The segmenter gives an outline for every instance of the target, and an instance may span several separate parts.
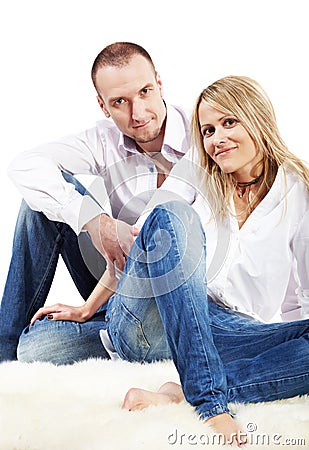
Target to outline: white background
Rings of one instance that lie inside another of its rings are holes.
[[[7,165],[17,153],[45,142],[91,127],[101,118],[90,76],[92,62],[101,49],[112,42],[123,40],[139,43],[149,51],[162,78],[167,102],[191,108],[201,89],[219,77],[231,74],[248,75],[260,82],[269,94],[275,107],[280,130],[290,149],[303,158],[307,159],[309,132],[308,110],[309,92],[308,46],[309,42],[307,0],[257,0],[201,0],[180,1],[156,0],[152,2],[133,0],[55,0],[51,1],[29,0],[11,0],[3,3],[0,9],[0,58],[1,157],[0,172],[1,194],[0,244],[1,248],[0,269],[0,288],[2,292],[9,263],[14,226],[21,198],[6,174]],[[79,298],[61,263],[48,301],[76,302]]]

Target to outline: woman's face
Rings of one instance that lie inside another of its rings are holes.
[[[259,175],[255,171],[255,167],[262,157],[251,137],[244,127],[234,115],[223,113],[215,109],[206,102],[202,101],[199,107],[199,116],[200,130],[203,137],[204,148],[206,152],[220,168],[225,173],[233,174],[236,181],[249,181]]]

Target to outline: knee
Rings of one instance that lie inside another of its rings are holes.
[[[200,218],[196,211],[185,201],[174,200],[159,205],[155,208],[152,213],[149,217],[151,223],[151,219],[154,218],[160,222],[160,228],[165,228],[164,224],[167,223],[166,219],[173,224],[175,231],[180,227],[183,236],[184,231],[186,235],[194,233],[198,233],[202,230]]]
[[[68,364],[74,362],[74,358],[71,362],[71,356],[74,356],[70,345],[69,340],[72,341],[73,336],[68,337],[65,329],[61,330],[59,326],[62,322],[53,322],[43,319],[44,320],[39,320],[32,326],[27,326],[24,330],[20,337],[17,349],[17,359],[21,362],[25,363],[42,362],[49,362],[57,365],[64,364]]]
[[[42,323],[44,321],[39,321],[33,326],[27,326],[24,330],[20,337],[17,349],[17,359],[21,362],[25,363],[40,362],[50,362],[57,363],[57,355],[60,349],[57,344],[59,344],[57,337],[51,330],[48,330],[46,325]],[[58,346],[58,352],[56,351]]]
[[[178,200],[173,200],[162,203],[154,208],[154,212],[158,213],[161,211],[165,211],[170,212],[174,214],[180,215],[188,214],[190,215],[195,213],[191,205],[184,201]]]
[[[25,200],[22,200],[19,212],[18,217],[19,220],[24,222],[25,221],[32,220],[32,217],[40,213],[31,209],[28,205]]]
[[[23,234],[27,233],[27,230],[31,230],[35,227],[36,227],[43,222],[41,221],[47,221],[48,219],[41,212],[33,210],[29,207],[27,203],[23,200],[20,208],[17,220],[16,230],[21,233]]]
[[[37,362],[49,362],[56,365],[72,364],[78,361],[85,360],[91,358],[110,359],[106,351],[101,342],[98,329],[102,328],[101,321],[90,322],[83,324],[67,321],[50,321],[45,318],[43,320],[39,320],[32,326],[27,326],[20,337],[17,352],[17,359],[22,362],[28,363]]]
[[[62,172],[62,175],[66,182],[73,184],[75,188],[75,190],[79,192],[80,194],[85,195],[86,191],[86,189],[75,177],[68,173],[64,172]]]

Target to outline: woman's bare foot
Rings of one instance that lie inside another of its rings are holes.
[[[231,446],[238,447],[243,447],[246,442],[246,434],[242,432],[236,421],[227,413],[223,413],[212,417],[205,422],[217,433],[224,436],[224,443]]]
[[[163,385],[160,388],[157,392],[152,392],[147,390],[136,388],[132,388],[128,391],[126,395],[123,403],[122,408],[130,410],[138,410],[143,409],[151,405],[157,405],[173,403],[178,403],[185,399],[181,387],[177,384],[173,382],[168,382]]]
[[[131,388],[126,395],[122,407],[131,411],[144,409],[151,405],[160,405],[172,403],[179,403],[185,399],[181,386],[173,382],[164,383],[157,392],[153,392],[138,388]],[[235,420],[227,413],[223,413],[212,417],[205,422],[217,433],[223,436],[226,444],[236,447],[242,447],[246,441],[246,434],[242,433]]]

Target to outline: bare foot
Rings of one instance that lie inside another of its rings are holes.
[[[126,395],[123,403],[122,408],[130,410],[140,410],[146,408],[151,405],[159,405],[171,403],[178,403],[182,401],[184,397],[181,387],[177,384],[172,382],[168,382],[161,386],[158,392],[152,392],[147,390],[136,388],[132,388],[128,391]]]
[[[235,420],[227,413],[223,413],[212,417],[205,422],[217,433],[224,436],[224,443],[230,446],[237,447],[243,447],[246,442],[246,433],[243,433]]]
[[[126,395],[122,407],[131,411],[144,409],[151,405],[159,405],[173,403],[179,403],[184,400],[184,395],[181,386],[173,382],[167,382],[161,386],[157,393],[138,388],[131,388]],[[207,420],[207,424],[213,429],[215,433],[222,435],[222,440],[227,444],[236,447],[243,447],[246,441],[246,434],[241,432],[240,428],[232,417],[227,413],[223,413],[212,417]]]

